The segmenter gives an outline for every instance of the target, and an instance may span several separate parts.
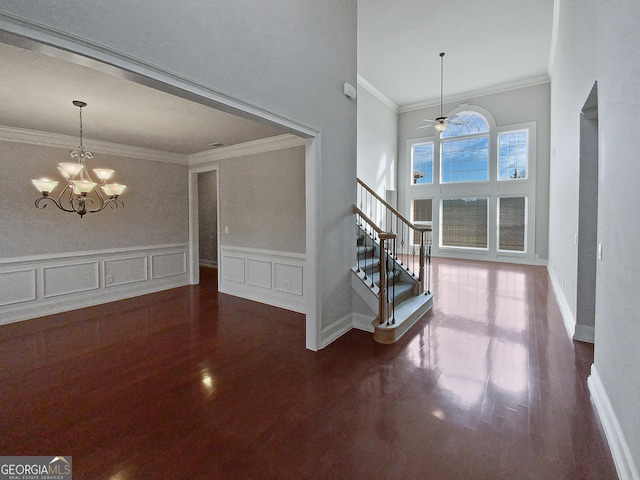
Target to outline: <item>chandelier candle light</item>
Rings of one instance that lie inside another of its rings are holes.
[[[94,188],[98,184],[93,181],[86,167],[86,160],[93,160],[93,153],[85,150],[83,144],[82,131],[82,108],[87,106],[85,102],[74,100],[73,105],[79,107],[80,129],[80,144],[78,148],[71,150],[70,155],[77,162],[62,162],[58,164],[58,170],[66,180],[66,185],[56,200],[49,196],[59,182],[48,178],[33,179],[32,182],[42,196],[35,201],[35,206],[41,210],[47,206],[47,202],[51,202],[62,211],[79,214],[81,218],[88,213],[96,213],[102,211],[108,204],[114,209],[124,208],[124,203],[118,198],[125,189],[125,185],[114,183],[107,183],[113,174],[114,170],[103,168],[95,168],[93,171],[100,183],[100,188]],[[90,207],[95,204],[95,209]],[[93,192],[93,196],[88,195]]]

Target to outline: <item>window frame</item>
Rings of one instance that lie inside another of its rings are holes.
[[[412,224],[419,226],[430,226],[432,230],[431,231],[431,235],[433,235],[433,228],[435,215],[434,208],[434,197],[424,197],[413,197],[410,202],[410,207],[409,218]],[[415,220],[415,201],[430,200],[431,202],[431,221],[419,221]],[[416,246],[420,244],[413,243],[413,240],[410,240],[410,246]]]
[[[526,127],[501,130],[496,132],[496,178],[498,182],[506,182],[525,181],[529,179],[530,169],[530,154],[531,132],[530,128]],[[525,131],[526,135],[526,176],[524,177],[502,179],[500,176],[501,159],[500,150],[500,136],[505,134],[520,133]]]
[[[528,195],[523,195],[515,194],[513,195],[498,195],[496,203],[496,252],[502,254],[526,255],[528,251],[529,222],[528,218],[529,212],[529,200]],[[524,198],[525,202],[524,207],[524,248],[522,251],[518,250],[506,250],[500,248],[500,208],[501,200],[507,198]]]
[[[413,199],[432,199],[432,232],[433,238],[432,253],[435,257],[441,255],[455,258],[478,259],[536,264],[538,260],[536,252],[536,208],[543,206],[544,198],[536,199],[539,193],[536,189],[537,176],[536,167],[537,122],[533,121],[497,126],[491,112],[479,106],[465,104],[444,114],[450,118],[460,112],[470,111],[482,114],[489,126],[489,176],[488,181],[441,183],[440,135],[418,137],[405,139],[403,148],[399,154],[405,159],[401,164],[400,178],[403,186],[399,191],[399,203],[408,218],[413,218]],[[482,249],[470,247],[442,246],[441,218],[442,214],[441,200],[456,198],[481,198],[488,197],[488,249]],[[526,197],[526,252],[499,249],[497,230],[499,226],[498,211],[498,197]],[[528,129],[527,170],[527,179],[514,179],[510,181],[498,181],[499,171],[498,133]],[[434,141],[433,184],[411,184],[412,173],[411,152],[412,144],[425,143]],[[424,112],[421,118],[434,116]]]
[[[491,217],[490,213],[491,199],[489,195],[466,195],[462,196],[449,196],[440,198],[439,217],[439,228],[438,245],[440,249],[448,251],[451,250],[460,250],[474,252],[486,252],[490,251],[491,243],[491,225],[490,223]],[[463,200],[466,199],[486,199],[486,232],[487,238],[486,247],[473,247],[453,245],[443,245],[444,236],[442,233],[444,229],[444,202],[448,200]]]
[[[437,156],[436,149],[436,137],[425,137],[415,139],[407,140],[407,150],[409,158],[409,180],[408,184],[410,188],[422,188],[436,185],[436,160]],[[425,145],[428,144],[433,144],[433,157],[431,163],[432,170],[431,175],[431,183],[414,183],[414,159],[413,157],[414,147],[420,145]]]
[[[492,133],[495,128],[493,124],[485,114],[477,109],[466,108],[450,116],[469,112],[481,117],[484,121],[488,128],[488,132],[480,132],[448,137],[443,136],[446,131],[439,134],[439,169],[440,173],[439,180],[439,185],[452,185],[475,184],[481,184],[490,182],[491,178],[492,150]],[[480,139],[481,138],[487,138],[487,171],[486,179],[476,180],[452,181],[445,182],[443,178],[445,170],[444,165],[444,146],[449,143],[462,140]]]

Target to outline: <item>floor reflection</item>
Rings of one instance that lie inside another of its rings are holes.
[[[434,267],[434,288],[436,292],[436,302],[432,318],[427,326],[408,343],[405,352],[407,360],[420,369],[437,385],[440,395],[449,399],[446,405],[448,412],[457,412],[457,418],[439,410],[437,418],[459,419],[467,427],[476,425],[489,409],[493,415],[497,404],[499,408],[528,408],[531,394],[529,341],[530,337],[530,304],[533,300],[526,273],[518,267],[493,268],[491,264],[471,263],[462,268],[455,263],[440,263]]]
[[[52,452],[73,454],[74,479],[161,479],[172,478],[214,479],[445,479],[449,480],[576,479],[616,479],[614,464],[591,403],[586,383],[594,348],[568,339],[545,268],[434,258],[432,282],[436,306],[394,345],[378,345],[369,333],[353,329],[317,353],[305,349],[304,315],[217,293],[216,275],[209,275],[211,282],[0,327],[0,449],[6,455],[31,455]]]

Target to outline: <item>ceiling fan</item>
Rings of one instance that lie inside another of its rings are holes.
[[[453,120],[457,116],[453,116],[451,119],[443,115],[443,60],[446,53],[443,52],[439,54],[441,61],[440,96],[440,116],[434,120],[428,119],[423,120],[431,123],[418,127],[420,129],[429,127],[433,125],[435,129],[439,132],[443,132],[447,128],[449,124],[460,125],[466,124],[467,123],[460,120]]]

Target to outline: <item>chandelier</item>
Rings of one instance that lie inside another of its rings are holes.
[[[32,182],[42,196],[35,201],[35,206],[40,209],[45,208],[50,201],[62,211],[79,214],[81,218],[88,213],[96,213],[105,209],[107,205],[114,209],[124,208],[124,203],[118,198],[125,189],[125,185],[114,183],[107,183],[113,174],[114,170],[103,168],[92,169],[100,183],[100,188],[94,188],[99,184],[93,181],[86,167],[86,160],[93,160],[93,153],[84,149],[83,143],[82,114],[82,108],[88,105],[84,102],[76,100],[72,104],[79,108],[80,142],[79,147],[70,151],[71,158],[77,160],[73,162],[59,162],[58,170],[66,180],[66,184],[56,200],[49,195],[60,182],[47,178],[33,179]]]

